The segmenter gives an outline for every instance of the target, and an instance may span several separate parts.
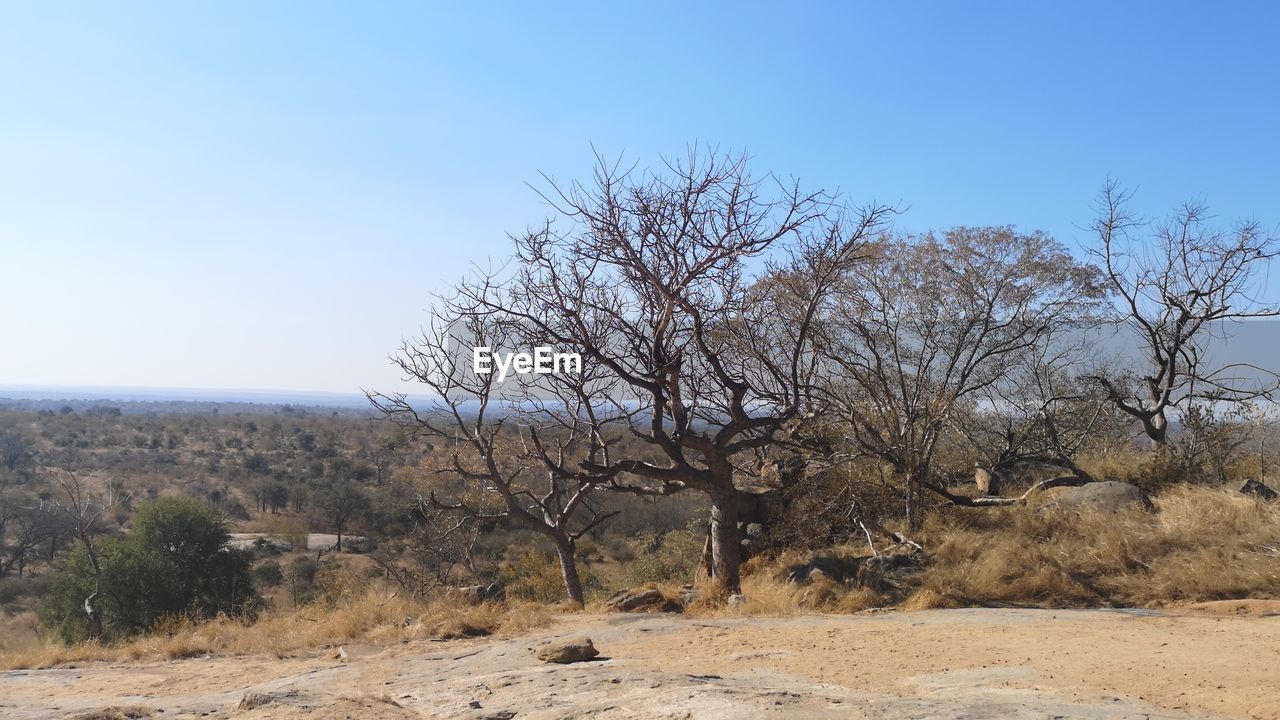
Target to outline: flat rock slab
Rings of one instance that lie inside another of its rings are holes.
[[[1279,671],[1280,625],[1274,618],[1059,610],[963,609],[848,616],[805,616],[782,618],[694,618],[666,615],[566,615],[544,630],[518,637],[408,643],[338,661],[332,649],[297,658],[199,658],[165,662],[95,663],[69,669],[0,673],[0,717],[16,720],[71,717],[111,707],[144,707],[156,718],[234,718],[241,720],[324,718],[583,720],[810,718],[970,718],[1056,718],[1185,720],[1189,718],[1280,718],[1280,690],[1273,681]],[[539,649],[589,638],[608,656],[573,664],[546,663],[535,657]]]

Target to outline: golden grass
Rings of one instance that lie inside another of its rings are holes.
[[[35,611],[26,607],[16,607],[0,611],[0,656],[12,652],[26,652],[39,647],[42,643],[39,622]]]
[[[530,603],[461,605],[455,600],[422,601],[390,594],[383,589],[373,589],[350,601],[267,614],[252,622],[222,616],[202,623],[180,618],[166,623],[144,636],[112,646],[89,642],[70,646],[49,642],[0,656],[0,667],[13,669],[36,668],[91,661],[165,660],[205,655],[243,655],[264,654],[278,657],[357,641],[382,645],[421,639],[449,639],[494,634],[515,634],[549,624],[552,612],[542,604]]]
[[[1280,596],[1280,503],[1264,503],[1232,491],[1198,486],[1175,485],[1155,496],[1156,513],[1133,509],[1116,513],[1094,512],[1082,514],[1014,508],[994,510],[957,509],[931,517],[920,539],[929,550],[928,565],[912,603],[917,606],[944,606],[1006,603],[1051,606],[1159,606],[1173,602]]]
[[[779,570],[809,560],[812,556],[789,552],[768,561],[756,557],[744,567],[743,604],[731,605],[723,592],[706,587],[688,613],[715,616],[761,615],[782,616],[817,612],[844,614],[887,605],[909,610],[989,605],[1060,607],[1121,606],[1151,607],[1211,600],[1280,597],[1280,503],[1264,503],[1233,491],[1199,486],[1175,485],[1154,496],[1156,511],[1089,512],[1079,513],[1022,507],[978,509],[948,508],[932,515],[918,538],[926,548],[922,571],[897,590],[883,593],[825,577],[803,584],[779,579]],[[814,554],[856,558],[868,551],[855,545]]]
[[[686,609],[686,613],[703,617],[761,616],[780,617],[802,614],[824,613],[847,614],[891,604],[890,599],[875,590],[822,577],[804,584],[787,582],[778,578],[780,569],[806,561],[810,556],[795,552],[785,552],[770,562],[757,556],[744,564],[741,585],[742,603],[736,604],[728,603],[729,595],[721,587],[711,584],[700,585],[696,600]],[[840,547],[821,553],[852,558],[858,555],[856,548]]]

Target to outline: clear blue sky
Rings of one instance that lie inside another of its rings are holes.
[[[1189,197],[1206,198],[1225,221],[1245,215],[1280,224],[1280,65],[1275,48],[1280,11],[1276,3],[726,3],[695,8],[683,3],[470,3],[468,8],[420,3],[12,3],[0,10],[0,384],[85,385],[319,390],[394,389],[398,377],[385,359],[400,337],[415,332],[433,289],[460,276],[469,263],[507,254],[507,235],[541,219],[548,210],[526,186],[542,170],[564,179],[590,171],[591,146],[648,161],[699,140],[751,152],[759,169],[795,175],[810,186],[844,190],[855,200],[899,202],[910,207],[899,226],[915,230],[963,224],[1014,224],[1078,242],[1095,193],[1109,175],[1139,189],[1138,208],[1154,215]]]

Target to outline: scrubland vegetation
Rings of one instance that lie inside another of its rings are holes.
[[[372,391],[370,417],[274,408],[130,414],[104,406],[0,411],[0,652],[8,666],[221,652],[287,654],[350,642],[385,643],[514,632],[547,622],[552,611],[613,609],[618,591],[651,589],[649,606],[698,614],[776,614],[976,605],[1155,606],[1198,600],[1280,596],[1280,505],[1267,491],[1275,483],[1274,375],[1263,368],[1215,366],[1205,358],[1235,320],[1274,316],[1280,309],[1251,300],[1277,247],[1254,223],[1219,231],[1192,205],[1162,223],[1138,223],[1114,184],[1102,194],[1089,258],[1041,233],[996,226],[904,235],[891,226],[896,211],[750,177],[744,160],[696,154],[649,174],[601,164],[593,184],[552,187],[546,194],[563,218],[516,238],[514,258],[500,273],[467,278],[437,300],[425,336],[405,341],[397,361],[428,399]],[[582,353],[582,374],[495,377],[474,373],[466,347],[525,348],[549,344]],[[1098,350],[1099,332],[1126,332],[1138,349],[1121,360]]]

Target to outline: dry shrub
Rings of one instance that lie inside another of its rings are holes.
[[[953,608],[958,606],[954,599],[945,597],[929,587],[922,587],[913,592],[899,607],[904,610],[922,610],[946,608]]]
[[[262,532],[264,532],[272,539],[287,545],[295,550],[307,550],[309,528],[306,522],[298,518],[270,515],[261,520],[259,524]]]
[[[1275,548],[1280,544],[1280,504],[1266,504],[1231,491],[1198,486],[1173,485],[1155,497],[1156,512],[1132,509],[1115,512],[1036,511],[1020,507],[991,510],[957,508],[931,517],[921,537],[930,557],[918,591],[908,603],[922,607],[986,604],[1025,604],[1056,607],[1100,605],[1153,606],[1182,601],[1280,596],[1280,569]]]
[[[506,635],[517,635],[549,625],[552,619],[552,609],[544,604],[533,602],[515,602],[507,605],[497,632]],[[571,607],[566,604],[566,609],[581,610],[576,607]],[[557,610],[563,609],[557,606]]]
[[[741,584],[743,603],[735,605],[729,602],[730,595],[720,586],[710,583],[699,587],[695,601],[686,609],[687,613],[703,616],[785,616],[807,613],[851,613],[886,605],[891,599],[872,588],[862,587],[852,582],[841,582],[828,577],[818,577],[805,583],[789,582],[778,577],[782,569],[807,562],[815,555],[788,551],[769,561],[756,557],[745,566]],[[839,547],[819,554],[853,560],[860,557],[853,548]]]
[[[689,612],[702,615],[789,615],[811,612],[847,613],[890,604],[909,610],[985,605],[1064,607],[1111,606],[1159,606],[1173,603],[1227,599],[1280,597],[1280,503],[1265,503],[1230,490],[1181,484],[1168,487],[1154,497],[1156,511],[1078,512],[1027,507],[989,508],[946,508],[931,515],[918,539],[927,548],[923,572],[905,581],[900,589],[881,592],[821,575],[808,583],[787,582],[786,569],[823,557],[854,561],[865,548],[846,547],[810,554],[788,551],[768,560],[757,558],[744,565],[743,604],[730,605],[727,594],[713,586],[704,587]]]
[[[155,632],[115,646],[90,643],[67,646],[52,643],[0,657],[0,665],[12,668],[44,667],[95,660],[174,659],[210,654],[231,655],[267,654],[276,657],[357,641],[381,644],[431,638],[444,639],[501,633],[513,634],[545,625],[550,621],[550,612],[523,604],[482,603],[468,606],[449,599],[424,601],[396,594],[381,586],[349,600],[314,605],[265,615],[253,622],[221,616],[203,623],[186,618],[169,618]]]
[[[152,711],[144,707],[121,707],[111,706],[76,715],[70,716],[70,720],[139,720],[153,717]]]

